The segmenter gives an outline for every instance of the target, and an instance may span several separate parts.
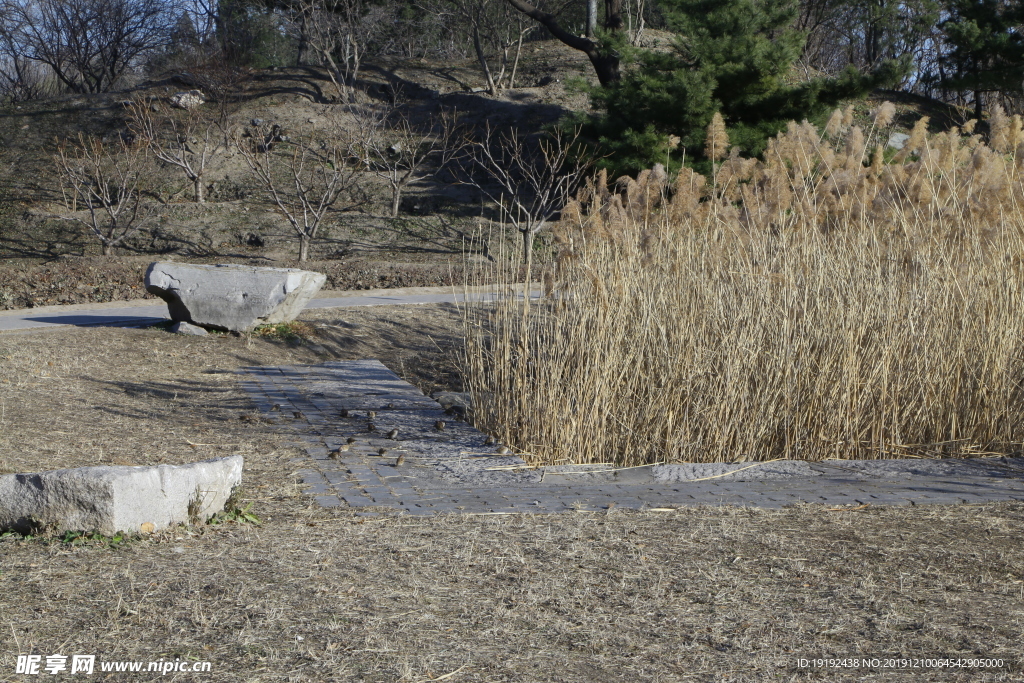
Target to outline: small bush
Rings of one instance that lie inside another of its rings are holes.
[[[229,503],[227,507],[224,511],[215,514],[209,521],[210,524],[217,525],[226,523],[245,524],[254,524],[258,526],[263,523],[256,514],[252,512],[253,502],[250,501],[245,507]]]
[[[300,343],[315,335],[316,331],[313,325],[309,323],[297,321],[293,321],[285,323],[279,323],[262,325],[255,328],[252,333],[254,336],[279,340],[291,343]]]

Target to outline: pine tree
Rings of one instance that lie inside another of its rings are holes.
[[[947,10],[949,18],[940,25],[950,50],[943,60],[943,87],[949,90],[973,92],[976,119],[981,120],[984,112],[983,95],[990,92],[1021,93],[1024,76],[1024,37],[1017,30],[1024,21],[1024,9],[1018,0],[948,0]]]
[[[768,138],[785,128],[786,121],[814,117],[843,99],[865,95],[872,87],[893,83],[903,75],[907,65],[888,61],[875,73],[867,76],[851,68],[836,78],[821,78],[791,85],[792,66],[801,54],[806,35],[792,28],[797,11],[796,0],[665,0],[661,6],[667,25],[677,35],[671,53],[623,49],[629,67],[617,83],[591,91],[594,101],[605,113],[592,124],[591,131],[599,137],[603,148],[612,153],[608,165],[618,171],[632,172],[666,160],[668,136],[680,137],[688,159],[701,159],[707,127],[717,111],[724,117],[730,141],[748,154],[761,154]]]

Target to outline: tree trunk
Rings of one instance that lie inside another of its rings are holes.
[[[948,91],[946,87],[947,81],[944,65],[944,60],[940,57],[938,61],[939,81],[943,100],[948,100],[949,96]]]
[[[624,25],[622,17],[622,0],[605,0],[606,6],[605,28],[610,31],[618,31],[622,29]]]
[[[587,0],[586,38],[593,40],[596,36],[597,18],[597,0]]]
[[[618,55],[609,54],[599,55],[594,56],[588,55],[598,77],[600,84],[605,87],[618,82],[620,79],[620,60]]]
[[[474,47],[477,57],[485,76],[489,94],[494,97],[497,93],[497,89],[483,51],[479,33],[479,26],[474,22],[473,31],[473,41]]]
[[[304,262],[308,259],[309,253],[310,241],[311,241],[309,236],[303,233],[300,237],[299,262]]]
[[[355,87],[358,79],[358,75],[361,64],[361,60],[360,43],[358,42],[354,33],[350,32],[348,39],[351,52],[351,63],[347,70],[348,74],[347,79],[347,84],[350,89],[350,93],[354,94]]]
[[[571,48],[584,52],[592,63],[601,85],[606,87],[618,81],[620,76],[619,63],[620,59],[618,54],[605,50],[593,40],[572,34],[561,27],[554,15],[542,11],[532,5],[526,0],[506,0],[513,8],[539,22],[549,30],[554,37]],[[614,31],[621,30],[621,0],[606,0],[606,10],[610,13],[605,25]]]
[[[518,65],[520,59],[525,32],[524,31],[520,31],[512,70],[508,84],[508,88],[511,89],[515,87],[515,81]]]
[[[205,203],[204,193],[203,188],[202,177],[197,176],[193,178],[194,188],[194,198],[196,203],[201,204]]]
[[[865,32],[865,65],[867,69],[872,69],[881,56],[881,41],[883,29],[882,25],[885,0],[873,0],[867,7],[868,14]]]
[[[391,218],[397,218],[399,214],[400,200],[401,187],[396,185],[393,189],[391,208]]]
[[[976,89],[975,94],[975,119],[977,119],[979,123],[982,121],[983,113],[982,91]]]
[[[296,62],[297,65],[303,65],[306,53],[308,49],[307,26],[307,17],[304,11],[301,16]]]
[[[864,47],[865,51],[864,58],[865,68],[869,69],[873,63],[875,58],[875,54],[874,50],[875,44],[875,28],[873,23],[870,19],[864,35]]]
[[[339,68],[328,50],[320,49],[321,57],[324,57],[328,64],[328,73],[330,78],[338,93],[339,101],[346,99],[346,91],[342,83],[345,79]]]
[[[108,256],[112,255],[113,251],[113,247],[109,242],[102,242],[102,247],[101,251],[103,256]]]

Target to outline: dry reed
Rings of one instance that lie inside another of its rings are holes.
[[[670,187],[661,168],[619,181],[612,191],[601,173],[565,209],[555,237],[560,252],[544,282],[548,297],[537,302],[516,298],[467,308],[464,374],[475,401],[477,423],[537,462],[609,462],[630,465],[667,461],[695,462],[964,455],[1017,451],[1024,438],[1021,341],[1024,330],[1024,255],[1021,172],[1024,164],[1019,118],[1006,118],[991,133],[1005,154],[956,131],[929,136],[922,124],[891,163],[882,163],[877,125],[866,134],[837,111],[829,136],[807,123],[793,125],[770,143],[763,161],[728,155],[710,180],[684,168]]]

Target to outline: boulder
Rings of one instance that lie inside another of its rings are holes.
[[[171,105],[177,108],[188,110],[193,110],[206,102],[204,94],[199,90],[191,90],[186,92],[180,92],[176,93],[169,98]]]
[[[297,269],[267,268],[238,265],[204,265],[157,262],[150,265],[145,280],[147,291],[166,300],[171,320],[187,322],[207,328],[240,332],[247,331],[260,324],[288,322],[294,319],[325,282],[326,275]]]
[[[436,392],[430,395],[436,401],[440,404],[445,413],[465,420],[473,408],[472,394],[467,392]]]
[[[186,322],[177,322],[169,328],[169,331],[173,333],[196,336],[206,336],[209,334],[206,329]]]
[[[39,473],[0,475],[0,530],[9,529],[27,533],[76,531],[95,532],[109,536],[121,532],[149,532],[180,523],[202,523],[223,509],[233,489],[241,483],[243,457],[235,456],[176,466],[104,466],[57,470]]]
[[[444,410],[448,410],[454,407],[460,408],[462,412],[466,412],[472,408],[472,394],[468,392],[453,392],[439,391],[431,394],[431,398],[438,402]]]
[[[888,140],[887,146],[894,149],[901,150],[905,145],[911,136],[909,134],[896,132],[892,134]]]

